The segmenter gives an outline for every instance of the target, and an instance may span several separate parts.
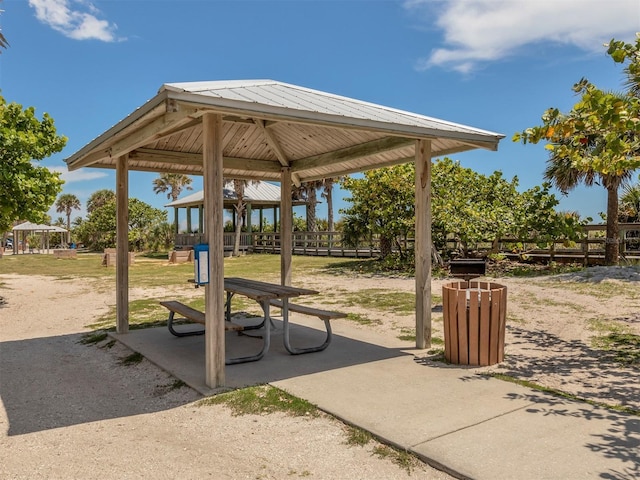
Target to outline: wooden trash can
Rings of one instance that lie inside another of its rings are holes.
[[[472,281],[461,281],[448,284],[443,286],[443,305],[445,348],[445,357],[448,362],[463,365],[486,366],[504,361],[504,350],[506,321],[507,287],[496,283]]]

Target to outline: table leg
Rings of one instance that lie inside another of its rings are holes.
[[[290,342],[289,319],[288,320],[289,311],[287,298],[283,298],[282,312],[283,320],[283,340],[286,350],[291,354],[295,355],[316,352],[325,350],[331,342],[332,338],[332,332],[329,320],[327,319],[323,319],[326,330],[326,336],[325,341],[321,344],[313,347],[299,348],[293,347]]]
[[[271,328],[270,307],[269,300],[259,302],[263,310],[264,316],[265,317],[263,322],[265,329],[263,340],[263,346],[260,352],[255,355],[229,359],[224,362],[228,365],[251,362],[260,360],[270,348]]]

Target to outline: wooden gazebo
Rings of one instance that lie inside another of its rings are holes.
[[[280,181],[281,187],[281,283],[291,285],[291,255],[292,227],[291,184],[331,177],[409,162],[416,162],[416,348],[427,348],[431,339],[431,225],[430,178],[432,157],[479,148],[495,150],[503,135],[391,108],[271,80],[243,80],[164,84],[154,97],[66,160],[70,171],[85,167],[116,168],[117,220],[117,332],[128,332],[128,269],[127,262],[128,170],[135,170],[203,175],[206,231],[210,248],[209,282],[205,290],[206,330],[206,382],[211,388],[225,384],[223,233],[223,178],[242,178]]]

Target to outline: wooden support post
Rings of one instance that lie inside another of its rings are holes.
[[[129,266],[128,255],[129,248],[128,239],[128,155],[118,157],[116,167],[116,203],[117,207],[116,226],[116,332],[121,334],[128,333],[129,329],[128,312],[128,270]]]
[[[291,174],[291,169],[284,166],[281,170],[281,217],[280,222],[281,226],[280,231],[281,277],[281,285],[291,285],[292,249],[292,202],[291,187],[292,183]]]
[[[431,248],[432,241],[431,236],[431,142],[427,140],[417,140],[415,148],[415,174],[416,178],[415,193],[415,214],[416,218],[415,233],[415,268],[416,290],[416,348],[420,349],[429,348],[431,344]]]
[[[205,227],[209,248],[209,267],[208,271],[209,283],[205,285],[205,356],[206,384],[212,388],[223,386],[225,381],[224,278],[224,242],[223,205],[223,156],[222,133],[222,115],[208,113],[203,116],[203,170],[204,208],[206,212]]]
[[[191,207],[187,207],[186,209],[187,217],[187,233],[190,234],[192,233],[192,214]]]
[[[203,211],[204,209],[202,204],[198,208],[198,233],[203,235],[204,231],[204,225],[203,221],[204,221]]]
[[[174,232],[176,235],[179,234],[179,211],[178,207],[174,207]]]
[[[264,230],[264,225],[263,220],[264,222],[263,213],[263,207],[260,207],[259,212],[259,231],[261,234]]]

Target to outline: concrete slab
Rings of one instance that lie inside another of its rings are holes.
[[[282,323],[275,319],[276,331],[272,329],[271,346],[269,351],[260,361],[226,366],[226,389],[273,382],[283,379],[296,377],[399,356],[413,357],[399,348],[389,348],[335,334],[332,343],[325,351],[293,356],[285,350],[282,337]],[[211,395],[221,390],[210,389],[205,383],[205,336],[177,337],[170,334],[166,327],[132,330],[126,334],[109,334],[131,349],[141,353],[150,361],[183,381],[192,388],[204,395]],[[262,335],[260,330],[255,330],[246,335],[239,335],[234,332],[226,332],[227,359],[257,353],[262,347],[262,339],[250,337]],[[321,343],[324,339],[324,331],[302,325],[291,324],[290,339],[293,345],[302,347]]]
[[[324,352],[295,356],[289,355],[283,347],[281,333],[276,331],[272,337],[271,350],[258,362],[228,366],[226,370],[227,388],[270,383],[310,402],[341,419],[366,430],[388,442],[415,453],[429,463],[461,478],[494,479],[589,479],[640,478],[640,418],[554,397],[517,385],[476,374],[474,369],[421,360],[421,352],[406,347],[408,343],[336,321],[334,341]],[[204,336],[176,338],[164,328],[153,328],[113,336],[204,395],[217,393],[204,384]],[[305,345],[318,343],[324,335],[314,320],[296,320],[297,325],[292,325],[292,342]],[[259,349],[261,340],[228,332],[227,356],[251,354]]]

